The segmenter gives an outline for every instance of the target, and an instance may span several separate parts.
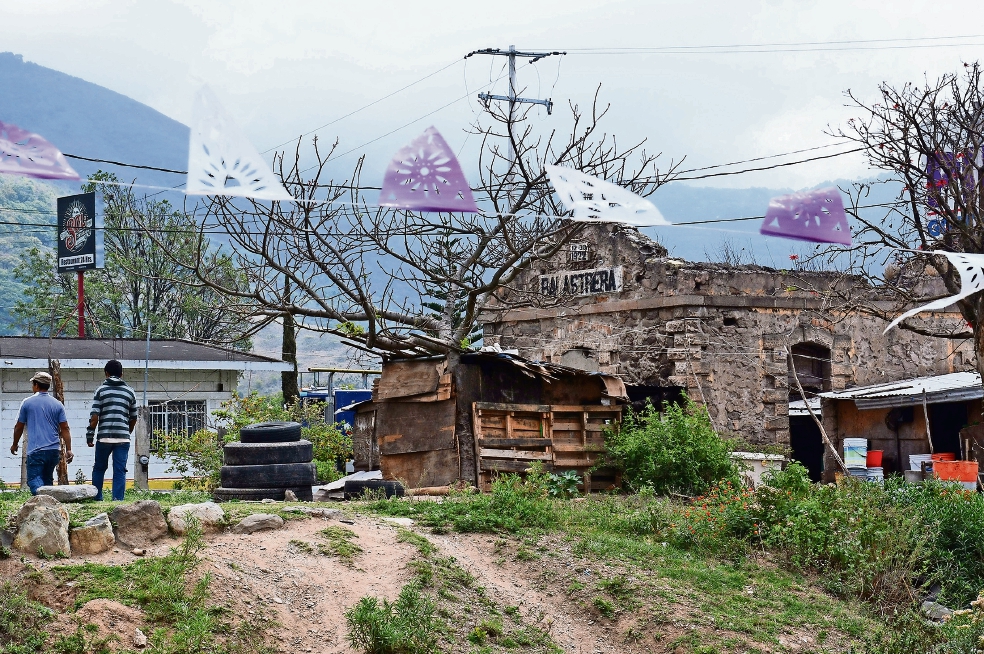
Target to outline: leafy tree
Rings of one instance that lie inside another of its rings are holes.
[[[99,337],[144,337],[149,327],[153,336],[159,338],[187,338],[196,341],[247,347],[250,324],[244,324],[230,308],[227,298],[196,282],[178,262],[199,258],[215,275],[234,288],[245,289],[246,279],[235,267],[232,258],[205,239],[200,239],[194,219],[164,200],[139,199],[131,188],[101,182],[117,182],[111,174],[98,173],[95,180],[83,187],[83,191],[97,191],[102,197],[104,222],[104,268],[85,273],[85,322],[87,333]],[[77,295],[75,275],[57,275],[55,250],[36,245],[22,253],[12,276],[26,286],[23,298],[14,304],[13,324],[29,336],[77,335],[76,301]],[[145,230],[155,233],[152,239]]]

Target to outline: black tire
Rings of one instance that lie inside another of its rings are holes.
[[[283,488],[314,485],[316,481],[316,466],[312,463],[292,463],[284,464],[222,466],[220,470],[222,488]]]
[[[234,500],[259,501],[265,499],[270,499],[280,501],[284,500],[286,490],[292,490],[299,501],[313,501],[313,492],[310,486],[288,488],[263,488],[259,489],[253,488],[216,488],[213,492],[213,498],[218,502]]]
[[[311,462],[313,458],[313,450],[311,442],[304,440],[294,442],[274,443],[250,443],[234,442],[226,444],[223,449],[224,459],[224,464],[228,466],[303,463]]]
[[[345,499],[359,499],[368,491],[375,491],[384,490],[387,498],[394,497],[403,497],[405,493],[404,487],[399,482],[375,479],[373,480],[351,480],[345,482],[343,489]]]
[[[300,440],[301,436],[301,424],[296,422],[266,422],[253,424],[240,429],[240,440],[244,443],[269,443],[292,442]]]

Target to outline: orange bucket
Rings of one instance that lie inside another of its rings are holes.
[[[932,461],[936,462],[949,461],[955,461],[956,457],[955,453],[945,452],[940,453],[932,454]]]
[[[875,467],[882,467],[883,459],[883,451],[879,450],[868,450],[866,454],[866,467],[870,468]]]
[[[939,461],[934,464],[933,468],[934,476],[940,480],[947,481],[976,482],[978,477],[978,469],[979,465],[977,461]]]

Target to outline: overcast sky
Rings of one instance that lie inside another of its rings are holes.
[[[324,138],[340,137],[342,150],[355,148],[482,87],[502,74],[503,57],[462,57],[471,50],[489,47],[568,50],[570,54],[521,68],[519,82],[527,97],[552,97],[559,107],[552,117],[538,109],[536,121],[563,130],[570,123],[566,102],[587,103],[600,82],[603,100],[613,105],[605,126],[623,142],[644,138],[668,159],[686,156],[688,168],[751,158],[831,143],[824,129],[842,124],[855,112],[845,107],[844,89],[870,96],[881,81],[900,83],[955,70],[984,54],[984,11],[980,2],[743,1],[695,2],[640,0],[534,0],[395,2],[336,2],[293,0],[104,0],[0,1],[0,50],[23,54],[26,59],[113,89],[187,123],[193,91],[204,82],[210,84],[261,151],[322,125],[452,63],[445,71],[318,133]],[[463,131],[480,107],[471,99],[459,101],[368,146],[369,167],[383,169],[388,155],[432,123],[467,157],[476,145]],[[861,158],[841,157],[783,169],[707,180],[703,184],[802,188],[830,179],[868,175]],[[782,45],[754,53],[720,52],[601,54],[584,49],[715,46],[968,36],[964,39],[818,46],[830,51],[786,52]],[[492,92],[506,93],[504,80]]]

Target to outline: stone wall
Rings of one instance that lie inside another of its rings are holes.
[[[523,357],[595,369],[621,376],[628,384],[684,388],[691,398],[704,402],[718,431],[733,433],[753,443],[789,444],[787,348],[805,342],[830,349],[828,388],[834,390],[913,377],[973,369],[974,359],[970,346],[896,329],[883,336],[884,322],[858,315],[842,315],[824,306],[823,291],[843,282],[839,275],[751,266],[730,267],[719,264],[693,263],[667,257],[665,249],[631,229],[595,225],[589,229],[591,259],[579,267],[621,267],[622,290],[562,298],[534,298],[523,307],[485,314],[485,344],[517,349]],[[520,289],[539,288],[539,275],[572,268],[563,257],[540,266],[519,282]],[[935,314],[930,321],[954,323],[960,319],[958,312]]]

